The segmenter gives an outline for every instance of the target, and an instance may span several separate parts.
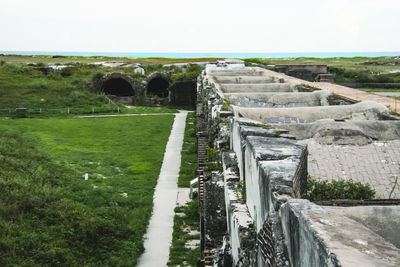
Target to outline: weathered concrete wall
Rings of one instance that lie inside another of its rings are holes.
[[[293,199],[283,204],[281,209],[282,225],[285,238],[285,243],[287,247],[291,266],[341,266],[338,262],[336,255],[329,252],[325,243],[318,235],[302,212],[305,210],[310,210],[315,213],[322,214],[328,213],[320,206],[313,204],[306,200]]]
[[[274,192],[296,196],[298,196],[305,191],[307,169],[307,161],[305,160],[307,152],[306,146],[298,144],[292,140],[280,138],[273,138],[254,136],[250,136],[246,139],[245,162],[245,166],[246,200],[251,215],[256,221],[257,229],[261,229],[269,213],[272,203],[271,199]],[[295,173],[301,173],[300,177],[295,177]],[[297,170],[305,167],[304,171]],[[300,181],[293,181],[297,178]]]
[[[241,185],[238,172],[238,168],[235,153],[224,153],[222,157],[224,173],[224,178],[225,182],[224,186],[228,235],[230,238],[230,242],[233,261],[239,266],[248,266],[255,247],[255,238],[254,223],[252,218],[250,215],[246,205],[243,200]]]
[[[310,135],[320,137],[333,133],[335,137],[339,132],[347,138],[372,128],[371,133],[365,133],[365,139],[396,137],[400,134],[397,123],[378,121],[382,112],[389,112],[386,108],[378,104],[369,102],[341,107],[328,106],[299,108],[244,108],[230,105],[230,112],[220,110],[224,106],[224,97],[233,99],[237,96],[256,99],[262,102],[266,99],[283,96],[284,92],[270,93],[265,87],[260,94],[249,93],[252,89],[267,85],[260,83],[267,75],[259,68],[253,69],[236,66],[231,70],[225,65],[221,67],[206,68],[199,80],[198,91],[209,126],[208,132],[210,143],[218,150],[227,152],[222,153],[225,203],[228,241],[234,266],[399,266],[399,260],[397,242],[398,236],[394,231],[398,226],[397,219],[387,220],[393,227],[376,227],[382,220],[371,220],[376,215],[383,217],[393,216],[397,218],[398,211],[350,211],[345,217],[343,211],[318,206],[306,200],[298,199],[305,189],[308,164],[307,160],[308,148],[304,140],[296,141],[292,133],[297,137]],[[292,116],[304,122],[308,120],[314,123],[288,125],[265,123],[275,116],[279,118]],[[232,86],[231,82],[237,87],[238,93],[226,93],[223,86]],[[315,92],[293,97],[313,98]],[[287,84],[279,82],[267,86],[286,85],[294,89],[294,84]],[[225,146],[227,136],[230,143],[229,147]],[[332,120],[347,119],[343,123]],[[243,80],[233,77],[244,75]],[[338,128],[330,130],[331,125]],[[244,81],[253,83],[244,84]]]

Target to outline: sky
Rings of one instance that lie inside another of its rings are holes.
[[[0,0],[0,50],[11,51],[138,52],[164,52],[239,53],[322,52],[400,52],[400,0],[203,0],[199,1],[187,0],[114,0],[110,1],[96,0]]]

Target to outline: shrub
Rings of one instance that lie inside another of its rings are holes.
[[[189,64],[189,65],[185,72],[177,73],[172,74],[171,77],[172,82],[189,81],[194,80],[198,79],[197,78],[200,74],[203,68],[200,66],[196,64]]]
[[[359,200],[366,200],[373,199],[376,193],[374,189],[371,188],[369,184],[362,184],[362,183],[353,181],[352,179],[348,180],[332,180],[332,182],[317,180],[309,176],[307,180],[307,192],[302,196],[311,201],[319,201],[340,199]]]
[[[205,163],[204,170],[207,171],[222,171],[222,164],[219,155],[218,151],[212,148],[208,148],[210,147],[206,148],[206,158],[207,162]]]

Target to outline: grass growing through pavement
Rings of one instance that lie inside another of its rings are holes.
[[[81,119],[33,119],[1,120],[0,128],[0,266],[133,266],[143,250],[143,236],[151,213],[153,193],[159,173],[166,144],[173,120],[173,116],[143,116],[131,117]],[[86,182],[83,177],[86,172],[90,175]]]
[[[197,149],[196,126],[196,121],[195,112],[190,112],[187,116],[185,130],[184,134],[184,138],[181,155],[181,164],[178,182],[178,187],[190,187],[190,181],[196,177],[197,163]]]
[[[196,266],[200,255],[200,246],[198,245],[193,248],[186,246],[187,242],[193,240],[200,242],[200,237],[197,233],[200,231],[199,218],[199,210],[197,198],[193,198],[195,199],[184,206],[176,207],[175,210],[172,244],[170,248],[170,253],[168,265],[171,266]],[[182,150],[181,155],[181,166],[178,181],[178,187],[189,187],[191,180],[195,178],[197,166],[197,149],[196,126],[196,121],[195,112],[190,112],[187,117]],[[191,233],[191,231],[196,231],[196,234]]]
[[[199,242],[200,237],[199,233],[191,234],[190,230],[194,230],[198,233],[200,229],[199,224],[199,209],[197,200],[189,202],[186,206],[182,206],[175,208],[175,212],[180,214],[174,216],[173,238],[172,243],[170,250],[170,254],[168,264],[170,266],[197,266],[197,262],[200,256],[200,245],[193,249],[185,246],[186,243],[191,240],[198,240]]]

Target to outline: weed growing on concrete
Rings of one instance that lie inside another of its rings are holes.
[[[228,99],[224,99],[221,109],[221,111],[228,111],[229,107],[232,103],[232,101]]]
[[[222,165],[220,157],[218,151],[212,148],[208,147],[206,149],[206,161],[205,165],[204,170],[210,172],[214,171],[218,171],[222,172]]]
[[[325,181],[321,180],[317,180],[308,176],[307,183],[307,191],[302,197],[310,200],[311,201],[320,201],[340,199],[357,200],[369,200],[374,198],[376,194],[375,190],[371,188],[370,184],[363,184],[359,182],[355,182],[352,180],[332,180],[332,182]]]

